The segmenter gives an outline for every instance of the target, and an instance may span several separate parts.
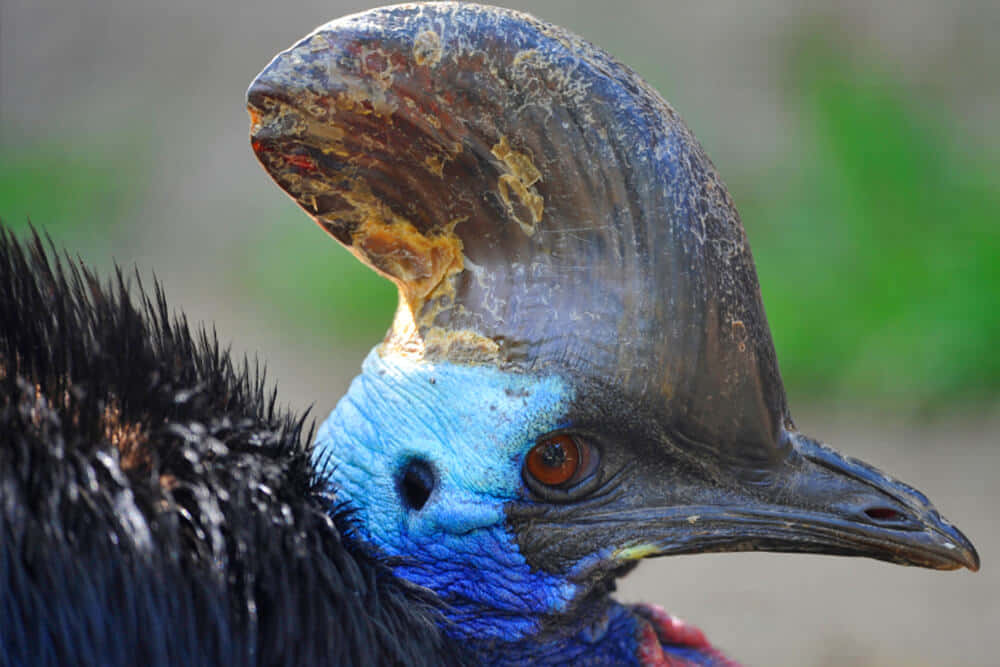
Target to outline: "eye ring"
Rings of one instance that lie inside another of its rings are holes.
[[[535,494],[549,500],[571,500],[587,492],[598,481],[595,474],[600,458],[597,448],[587,439],[571,433],[553,433],[539,438],[525,457],[522,473],[526,484]]]

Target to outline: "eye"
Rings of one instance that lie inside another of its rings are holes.
[[[559,434],[542,438],[528,453],[525,463],[525,471],[530,478],[547,487],[565,487],[576,483],[593,469],[592,461],[593,457],[590,445],[584,441],[567,434]]]

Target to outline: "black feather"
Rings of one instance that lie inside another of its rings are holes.
[[[37,234],[24,244],[0,228],[0,664],[20,665],[377,664],[438,664],[458,661],[456,649],[441,636],[433,603],[420,590],[392,576],[387,565],[356,547],[349,537],[350,519],[336,504],[311,462],[304,418],[279,409],[259,367],[234,363],[212,333],[191,333],[184,318],[172,319],[159,285],[149,295],[138,280],[118,272],[107,284],[77,262],[59,258]]]

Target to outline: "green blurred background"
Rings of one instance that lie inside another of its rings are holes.
[[[976,575],[899,574],[886,566],[764,556],[709,557],[692,566],[679,558],[642,569],[624,595],[663,588],[658,601],[704,625],[718,643],[756,664],[995,664],[1000,654],[998,592],[989,557],[999,508],[996,442],[1000,420],[1000,250],[1000,16],[1000,4],[990,1],[822,3],[799,0],[721,0],[709,3],[615,2],[507,2],[573,29],[637,69],[679,110],[714,160],[734,195],[752,244],[781,367],[798,422],[853,454],[870,459],[927,491],[983,548],[986,572]],[[267,178],[249,151],[243,92],[271,56],[319,23],[369,5],[342,1],[218,2],[131,0],[0,0],[0,219],[18,229],[30,221],[104,272],[116,261],[162,279],[173,304],[196,321],[212,322],[236,351],[266,359],[285,401],[325,416],[392,315],[395,292],[324,236]],[[801,579],[787,587],[780,581],[794,571]],[[803,624],[804,608],[812,610],[815,623]],[[817,577],[832,583],[814,591]]]

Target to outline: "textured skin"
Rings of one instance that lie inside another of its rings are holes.
[[[237,364],[204,332],[192,337],[183,320],[171,320],[159,290],[150,301],[138,289],[139,306],[133,304],[122,278],[105,285],[77,266],[55,261],[38,240],[21,246],[0,226],[0,665],[203,665],[438,664],[457,660],[462,653],[437,632],[434,607],[426,598],[341,536],[349,523],[326,494],[330,485],[313,470],[310,450],[300,444],[302,419],[277,411],[259,373]]]
[[[450,633],[465,640],[473,637],[515,640],[537,633],[543,616],[563,612],[579,590],[569,582],[529,567],[505,525],[504,504],[520,496],[523,484],[520,471],[524,457],[539,436],[557,427],[572,393],[562,381],[508,374],[493,368],[423,363],[397,357],[383,358],[372,351],[348,392],[318,431],[315,455],[321,466],[328,461],[329,477],[343,500],[355,510],[359,536],[400,561],[395,570],[399,576],[434,590],[447,605]],[[412,458],[428,461],[438,481],[429,499],[419,511],[405,507],[398,489],[400,472]]]

